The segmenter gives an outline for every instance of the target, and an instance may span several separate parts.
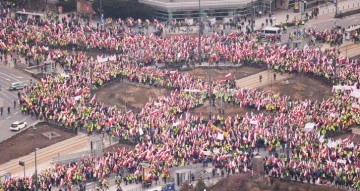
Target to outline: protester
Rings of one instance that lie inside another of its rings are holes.
[[[288,96],[239,87],[235,87],[231,74],[226,75],[223,80],[210,82],[198,79],[188,74],[154,68],[152,64],[157,63],[192,62],[197,61],[197,38],[180,36],[164,37],[156,37],[152,35],[133,35],[122,20],[116,21],[117,28],[123,28],[123,32],[119,34],[109,22],[108,27],[94,29],[79,24],[75,25],[71,18],[63,17],[59,23],[47,20],[23,22],[7,18],[2,18],[1,25],[8,28],[2,31],[0,47],[7,54],[13,55],[17,53],[28,56],[39,63],[53,59],[69,71],[69,75],[47,75],[38,83],[34,83],[24,89],[20,97],[20,107],[23,113],[75,129],[85,130],[89,133],[105,133],[123,140],[137,143],[134,150],[119,149],[115,152],[99,157],[84,156],[79,164],[56,164],[40,172],[37,184],[44,189],[54,185],[70,189],[84,181],[97,181],[102,188],[108,188],[107,178],[113,173],[120,174],[126,184],[142,182],[140,162],[145,162],[151,165],[150,180],[165,179],[170,176],[168,169],[192,163],[211,162],[215,167],[229,174],[239,172],[251,173],[251,161],[256,148],[264,147],[274,155],[263,160],[266,173],[278,177],[291,177],[296,180],[321,183],[332,182],[338,185],[359,188],[359,145],[353,143],[353,136],[339,143],[326,138],[338,130],[344,130],[360,124],[360,114],[353,105],[359,99],[351,95],[353,90],[340,91],[335,89],[333,97],[323,101],[293,100]],[[337,81],[345,85],[354,86],[359,79],[360,68],[358,61],[340,57],[335,49],[319,50],[310,48],[306,50],[289,49],[273,44],[262,44],[253,39],[256,35],[252,34],[233,33],[227,36],[215,34],[202,37],[201,59],[216,62],[242,63],[249,66],[260,65],[267,65],[275,70],[292,73],[299,72],[323,79],[330,83]],[[150,100],[139,113],[105,105],[96,100],[96,95],[91,95],[89,85],[95,90],[109,83],[123,78],[136,83],[171,89],[171,95]],[[210,99],[222,99],[233,106],[257,109],[261,114],[248,113],[243,116],[232,116],[225,118],[213,114],[209,120],[204,120],[202,115],[190,115],[189,110],[200,106]],[[115,50],[118,54],[103,57],[91,58],[82,52],[72,54],[52,48],[80,46],[86,49]],[[14,177],[1,183],[4,189],[32,188],[35,183],[34,176],[22,178]],[[291,159],[278,156],[277,149],[283,150],[289,141],[291,152]],[[312,132],[303,129],[308,122],[315,122]],[[126,25],[132,26],[134,21],[129,18]],[[156,23],[154,27],[161,28],[161,24]],[[126,169],[125,173],[121,174],[121,169]]]

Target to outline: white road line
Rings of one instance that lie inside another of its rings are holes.
[[[12,97],[13,97],[17,98],[17,94],[16,96],[17,93],[16,93],[14,94],[15,91],[10,91],[9,89],[5,89],[8,87],[4,87],[6,88],[2,91],[0,92],[3,92],[3,96],[4,94],[5,93],[11,96]]]
[[[13,113],[15,114],[19,113],[17,112]]]
[[[11,97],[10,97],[4,93],[6,91],[0,91],[1,94],[6,97],[11,99]]]
[[[13,77],[2,72],[0,72],[0,74],[1,74],[8,77],[17,81],[19,81],[17,78]]]
[[[7,80],[0,77],[0,82],[4,83],[5,84],[10,84],[12,82],[7,81]]]
[[[11,118],[11,116],[10,116],[5,119],[7,119]]]
[[[6,79],[4,80],[11,81],[10,79]]]
[[[24,118],[20,121],[24,121],[30,117],[28,116]]]
[[[19,76],[14,76],[19,79],[21,79],[25,77]]]

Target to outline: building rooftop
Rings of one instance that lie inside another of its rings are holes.
[[[160,9],[179,11],[184,10],[184,11],[198,9],[199,7],[199,1],[197,0],[140,0],[141,3],[147,4]],[[226,9],[243,8],[249,6],[247,5],[252,3],[252,1],[250,0],[201,0],[200,3],[201,9]],[[255,3],[256,0],[254,0]]]

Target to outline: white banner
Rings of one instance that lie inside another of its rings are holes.
[[[207,156],[211,155],[211,151],[203,151],[203,153],[206,157]]]
[[[224,134],[218,133],[217,136],[217,140],[224,140]]]
[[[339,159],[338,158],[337,163],[346,164],[346,160]]]

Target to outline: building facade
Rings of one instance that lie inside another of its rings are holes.
[[[154,8],[156,12],[156,17],[159,19],[167,20],[191,18],[208,17],[215,17],[216,19],[220,19],[226,17],[233,17],[237,15],[246,16],[252,16],[253,13],[255,17],[261,11],[262,14],[267,14],[271,12],[276,9],[287,9],[289,5],[289,0],[140,0],[140,2],[148,5]]]

